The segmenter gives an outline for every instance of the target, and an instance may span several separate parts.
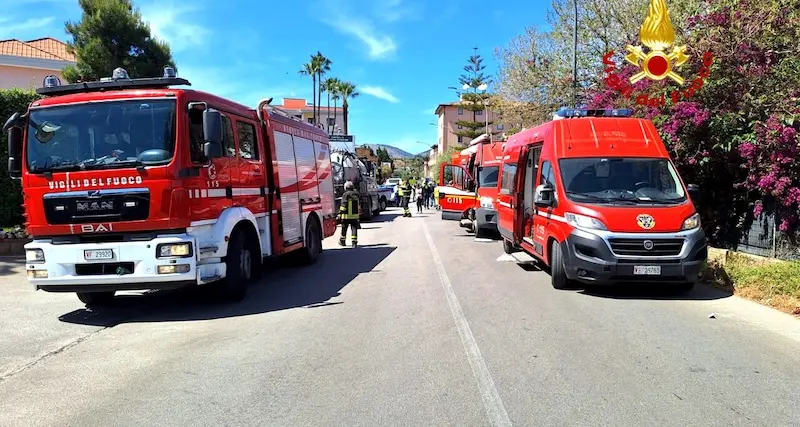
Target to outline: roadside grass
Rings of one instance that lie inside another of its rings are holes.
[[[710,257],[705,271],[705,279],[714,286],[731,292],[736,295],[800,317],[800,261],[784,261],[750,256],[729,252],[720,257]]]

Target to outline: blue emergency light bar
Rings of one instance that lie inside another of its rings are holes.
[[[562,118],[589,117],[631,117],[633,113],[632,109],[577,109],[564,107],[559,110],[553,115]]]

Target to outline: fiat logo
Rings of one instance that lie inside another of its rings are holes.
[[[650,240],[644,240],[643,245],[644,249],[648,250],[648,251],[653,249],[654,245],[654,243]]]

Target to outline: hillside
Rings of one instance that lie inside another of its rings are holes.
[[[379,147],[386,149],[388,153],[391,158],[411,158],[415,156],[415,155],[398,148],[389,145],[379,144],[356,144],[359,146],[367,145],[376,151]],[[353,149],[352,145],[347,145],[343,143],[337,143],[335,142],[330,144],[335,148],[346,148],[351,150]]]

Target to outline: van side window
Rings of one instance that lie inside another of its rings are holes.
[[[239,149],[240,157],[246,159],[257,160],[259,155],[256,138],[256,132],[255,127],[251,124],[237,121],[237,131],[239,139]]]
[[[503,166],[501,180],[501,190],[500,190],[502,194],[511,194],[513,193],[515,177],[516,176],[517,168],[516,164],[510,163],[505,163]]]
[[[223,155],[226,157],[236,157],[235,141],[234,139],[233,128],[231,119],[223,115],[222,119],[223,123]]]
[[[545,160],[542,165],[541,175],[539,185],[545,184],[551,187],[551,188],[555,188],[555,182],[554,171],[550,162]]]

